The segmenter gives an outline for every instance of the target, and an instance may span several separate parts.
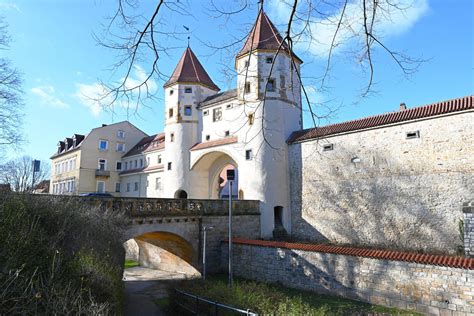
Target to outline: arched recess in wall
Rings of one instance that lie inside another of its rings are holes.
[[[201,194],[201,198],[207,198],[214,199],[225,198],[229,196],[229,187],[225,174],[228,169],[234,169],[236,172],[236,178],[233,182],[232,194],[234,198],[237,198],[239,189],[238,184],[238,166],[235,160],[227,153],[220,151],[212,151],[202,155],[193,165],[191,169],[200,175],[200,181],[202,181],[201,187],[205,188]]]
[[[174,198],[187,199],[188,197],[188,195],[186,191],[180,189],[176,191],[174,195]]]

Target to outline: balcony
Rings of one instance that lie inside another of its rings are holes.
[[[95,175],[97,177],[110,177],[110,172],[109,170],[97,169],[96,168]]]

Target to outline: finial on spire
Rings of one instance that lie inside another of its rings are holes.
[[[187,37],[188,43],[187,45],[189,49],[190,45],[190,36]]]
[[[259,6],[259,11],[263,11],[263,6],[264,0],[258,0]]]

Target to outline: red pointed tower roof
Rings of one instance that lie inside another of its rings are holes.
[[[196,83],[201,84],[215,91],[219,91],[220,89],[211,79],[193,52],[190,47],[187,47],[170,78],[164,85],[165,88],[173,84],[178,83]]]
[[[283,41],[283,39],[278,30],[270,20],[263,10],[260,10],[259,14],[253,27],[249,34],[243,47],[237,55],[236,58],[238,58],[252,51],[257,50],[272,50],[277,51],[280,47],[280,50],[290,54],[301,62],[303,61],[295,55],[295,54],[291,52],[286,42]]]

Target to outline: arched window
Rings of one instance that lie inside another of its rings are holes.
[[[188,195],[186,191],[180,189],[175,192],[174,197],[175,198],[187,199],[188,197]]]

